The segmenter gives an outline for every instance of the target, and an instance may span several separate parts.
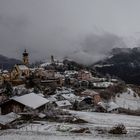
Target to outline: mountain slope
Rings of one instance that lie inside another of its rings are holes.
[[[7,56],[0,55],[0,69],[10,69],[16,64],[21,63],[21,61],[16,59],[5,57]]]
[[[112,49],[112,51],[110,53],[110,57],[107,58],[101,61],[97,62],[94,66],[97,71],[105,75],[106,74],[110,74],[112,76],[116,76],[120,78],[130,84],[140,84],[140,48],[114,48],[116,49]]]

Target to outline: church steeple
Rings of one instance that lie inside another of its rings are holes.
[[[25,65],[29,65],[29,55],[26,50],[26,48],[23,53],[23,64]]]

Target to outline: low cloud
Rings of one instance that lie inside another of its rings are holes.
[[[111,8],[109,11],[108,3],[104,2],[104,5],[101,3],[96,1],[79,3],[80,1],[71,1],[61,0],[61,2],[54,0],[47,1],[45,0],[40,1],[34,0],[27,1],[19,0],[5,1],[0,1],[0,54],[10,57],[21,59],[24,48],[28,50],[30,54],[30,61],[33,62],[39,60],[44,60],[49,59],[52,54],[59,59],[66,57],[68,57],[80,63],[86,64],[90,64],[101,59],[105,57],[108,52],[113,48],[118,47],[126,47],[125,43],[124,43],[122,38],[116,35],[121,29],[122,33],[125,26],[122,26],[117,22],[114,23],[114,18],[117,12],[114,12]],[[111,31],[111,33],[103,30],[104,29],[109,29],[106,31]],[[113,6],[115,2],[111,2]],[[104,6],[105,4],[107,7],[105,8]],[[100,9],[97,7],[103,7]],[[98,31],[102,31],[99,34]],[[121,18],[124,19],[125,16]],[[121,19],[117,21],[122,21]],[[99,28],[100,26],[104,28]],[[95,27],[97,29],[92,29]]]
[[[80,63],[87,64],[91,64],[106,57],[109,53],[111,49],[118,47],[122,47],[123,48],[127,47],[122,38],[116,35],[106,32],[105,32],[101,34],[92,34],[88,35],[79,42],[79,49],[68,56],[74,59]]]

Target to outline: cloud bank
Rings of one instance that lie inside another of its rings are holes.
[[[50,58],[51,54],[58,58],[68,57],[77,61],[81,63],[88,64],[92,63],[98,60],[103,58],[107,54],[109,50],[115,47],[127,47],[124,42],[121,36],[130,34],[133,32],[139,32],[140,21],[136,14],[139,13],[139,6],[140,2],[133,1],[133,6],[131,1],[127,0],[127,6],[126,4],[126,0],[122,1],[123,0],[114,1],[110,0],[106,1],[98,0],[58,0],[23,0],[1,0],[0,3],[0,53],[7,56],[16,58],[21,59],[22,55],[21,55],[25,48],[29,51],[31,63],[37,60],[42,60]]]

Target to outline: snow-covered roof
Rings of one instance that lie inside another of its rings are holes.
[[[63,62],[57,62],[56,64],[59,66],[63,66],[64,65]]]
[[[51,63],[49,62],[45,62],[47,63],[44,63],[39,66],[44,67],[51,65]]]
[[[91,72],[88,71],[84,71],[84,73],[89,74]]]
[[[4,115],[0,115],[0,124],[5,125],[12,122],[17,119],[20,118],[20,115],[18,115],[15,113],[11,112],[11,113]]]
[[[102,88],[106,88],[114,84],[111,82],[99,82],[97,83],[93,83],[94,88],[95,87]]]
[[[34,72],[39,68],[30,68],[29,67],[30,71]]]
[[[8,70],[4,70],[3,73],[8,73]]]
[[[40,113],[38,115],[39,118],[45,118],[46,116],[46,114]]]
[[[63,101],[59,101],[55,102],[57,106],[62,107],[67,106],[71,106],[71,103],[67,100],[61,100]]]
[[[94,90],[86,89],[86,90],[81,93],[81,94],[86,95],[95,96],[93,95],[97,95],[100,94],[94,91]]]
[[[94,65],[95,69],[97,67],[98,68],[99,67],[100,68],[105,67],[109,67],[115,65],[113,64],[105,64],[103,65]]]
[[[68,70],[64,72],[65,75],[76,74],[78,74],[78,71],[70,70]]]
[[[58,72],[56,74],[55,72],[55,77],[62,78],[64,78],[64,75],[63,75]]]
[[[28,70],[29,68],[25,65],[18,65],[19,69],[22,70]]]
[[[49,96],[51,97],[47,98],[50,102],[54,102],[58,100],[53,96]]]
[[[23,85],[13,86],[14,90],[15,88],[22,89],[24,88],[25,90],[25,84],[21,84]]]
[[[68,94],[62,94],[61,96],[70,101],[75,100],[77,97],[72,93]]]
[[[57,65],[61,66],[64,65],[63,62],[60,61],[56,59],[54,59],[54,63]],[[40,65],[41,67],[45,67],[51,65],[53,63],[51,62],[47,61],[49,62],[45,62]]]
[[[50,101],[34,93],[29,93],[31,94],[28,94],[21,96],[13,98],[12,99],[22,104],[31,108],[35,109],[49,102]]]
[[[118,82],[118,79],[111,79],[111,82]]]
[[[92,80],[96,82],[102,82],[107,80],[108,79],[104,78],[92,77]]]
[[[69,88],[62,87],[61,90],[56,90],[56,94],[66,94],[73,93],[75,91],[73,89]]]
[[[44,97],[43,93],[38,93],[39,96]]]
[[[111,111],[120,107],[115,103],[111,101],[111,102],[108,103],[108,107],[107,111]]]
[[[7,77],[9,77],[9,74],[3,73],[2,76]]]

